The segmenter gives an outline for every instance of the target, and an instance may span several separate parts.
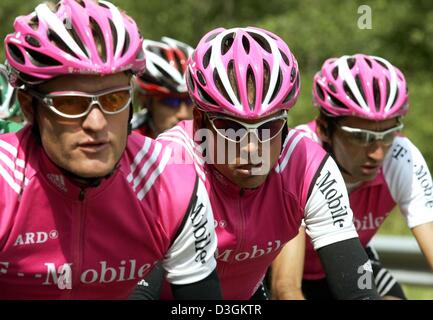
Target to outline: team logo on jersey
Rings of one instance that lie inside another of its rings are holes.
[[[322,179],[317,179],[316,185],[318,186],[320,191],[324,196],[326,200],[329,209],[331,213],[334,225],[338,224],[341,229],[344,224],[344,220],[347,215],[347,206],[342,204],[341,200],[345,201],[344,200],[343,194],[336,189],[336,180],[330,178],[331,174],[328,169],[327,172],[324,176],[322,171],[318,177]]]
[[[56,230],[52,230],[49,232],[38,231],[36,232],[27,232],[23,234],[19,234],[14,243],[14,246],[24,245],[35,244],[41,244],[46,242],[51,239],[53,240],[58,238],[58,231]]]
[[[221,261],[228,262],[232,256],[235,261],[243,261],[249,259],[253,259],[261,257],[272,253],[277,251],[281,248],[282,244],[280,240],[276,240],[267,242],[267,247],[261,248],[257,245],[253,245],[249,251],[237,252],[232,249],[227,249],[222,252],[217,251],[215,255],[216,259]]]
[[[206,247],[211,243],[211,235],[208,229],[208,220],[205,214],[206,210],[201,210],[205,207],[203,203],[198,204],[190,214],[191,221],[193,228],[193,233],[195,240],[195,248],[197,255],[195,260],[196,262],[200,261],[202,264],[206,263],[206,259],[207,253]]]
[[[425,206],[429,208],[433,208],[433,185],[431,177],[428,171],[428,168],[421,164],[421,165],[414,164],[415,174],[416,177],[423,191],[424,195],[426,199],[425,202]]]
[[[382,223],[387,215],[375,217],[371,211],[370,213],[358,219],[354,216],[353,222],[355,227],[357,231],[361,231],[374,230],[378,229],[379,227]]]

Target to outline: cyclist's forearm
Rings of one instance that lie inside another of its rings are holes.
[[[317,250],[320,257],[327,276],[327,280],[330,288],[333,294],[336,299],[355,299],[359,300],[370,299],[380,299],[375,286],[370,262],[358,238],[353,238],[328,245]]]

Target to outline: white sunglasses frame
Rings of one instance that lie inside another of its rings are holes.
[[[113,115],[118,114],[125,110],[132,102],[133,87],[131,85],[113,88],[100,91],[93,94],[84,92],[76,91],[64,91],[54,92],[47,94],[43,94],[34,90],[30,89],[25,89],[28,93],[41,101],[53,112],[58,115],[65,118],[72,119],[76,119],[84,117],[88,115],[92,109],[93,105],[97,104],[103,113],[109,115]],[[80,114],[76,115],[72,115],[66,114],[58,110],[54,107],[52,98],[59,97],[66,97],[68,96],[77,96],[91,98],[91,101],[86,111]],[[106,111],[101,104],[99,100],[99,97],[112,93],[125,90],[129,90],[129,98],[123,107],[116,111],[112,112]]]
[[[260,122],[253,124],[246,123],[234,118],[227,116],[220,115],[216,115],[211,113],[206,113],[206,115],[213,128],[217,133],[219,135],[225,139],[231,142],[236,143],[240,143],[249,134],[247,133],[253,132],[260,143],[268,142],[276,137],[283,129],[287,122],[287,111],[284,111],[283,113],[271,118],[269,118]],[[246,130],[245,134],[237,141],[229,138],[221,133],[215,126],[213,122],[216,119],[227,119],[235,122],[243,126]],[[265,123],[276,120],[281,120],[285,120],[279,131],[273,136],[268,139],[262,140],[259,137],[257,130],[259,127]]]
[[[404,128],[404,124],[400,122],[398,122],[400,123],[396,126],[387,130],[378,132],[376,131],[372,131],[364,129],[356,128],[345,126],[337,125],[340,129],[347,133],[360,133],[367,134],[367,137],[372,136],[374,137],[374,141],[368,142],[368,138],[365,143],[359,144],[363,146],[368,146],[379,140],[383,142],[383,139],[387,134],[400,131]]]

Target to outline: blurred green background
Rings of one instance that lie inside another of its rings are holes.
[[[286,41],[298,60],[301,70],[302,83],[301,94],[297,104],[290,113],[290,125],[293,126],[312,119],[316,113],[311,104],[312,77],[326,58],[347,54],[362,53],[381,56],[400,68],[407,78],[410,95],[410,112],[404,120],[406,126],[404,132],[421,150],[430,168],[433,168],[433,135],[432,114],[429,108],[433,100],[433,0],[377,0],[373,1],[361,0],[342,1],[338,0],[220,0],[184,0],[180,1],[168,0],[111,0],[136,20],[144,37],[157,40],[162,36],[171,36],[195,46],[199,39],[208,31],[216,27],[255,26],[265,28],[279,35]],[[30,13],[40,1],[32,0],[2,0],[0,4],[0,34],[2,38],[12,30],[14,18],[19,15]],[[380,233],[385,234],[411,234],[396,209],[382,227]],[[433,299],[433,288],[407,287],[408,297],[415,299]],[[359,20],[364,21],[363,12],[357,13],[361,4],[371,7],[371,29],[359,29],[358,24]],[[0,60],[4,59],[3,47],[0,49]]]

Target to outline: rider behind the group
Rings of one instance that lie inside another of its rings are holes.
[[[366,299],[378,297],[374,287],[363,290],[357,287],[358,268],[369,274],[368,259],[359,242],[352,220],[352,216],[343,179],[335,163],[321,147],[295,130],[286,130],[287,111],[294,105],[298,97],[300,80],[297,62],[286,43],[274,33],[258,28],[248,27],[228,29],[219,28],[211,31],[202,38],[188,63],[186,78],[189,92],[195,104],[193,121],[182,121],[172,129],[160,135],[158,140],[169,145],[179,155],[194,161],[199,175],[204,181],[210,197],[218,235],[217,266],[224,299],[248,299],[256,297],[267,269],[284,244],[297,235],[302,219],[306,221],[308,231],[330,275],[330,284],[337,297]],[[334,200],[339,202],[338,208],[330,209],[330,203]],[[142,285],[137,290],[147,291]]]
[[[186,68],[186,63],[193,50],[188,44],[164,36],[161,41],[143,40],[143,47],[146,57],[146,68],[143,74],[135,78],[135,96],[136,102],[141,110],[133,114],[132,127],[135,132],[154,138],[166,130],[171,128],[181,120],[192,119],[192,102],[188,94],[184,75]]]
[[[146,64],[141,45],[142,40],[135,22],[109,1],[78,0],[62,0],[54,6],[39,4],[31,15],[17,17],[14,24],[14,32],[5,38],[6,57],[11,68],[10,83],[20,87],[18,95],[22,109],[30,124],[18,132],[0,135],[0,299],[118,299],[127,298],[138,280],[150,271],[161,260],[176,298],[220,298],[220,292],[213,255],[216,247],[212,213],[207,194],[193,167],[185,165],[179,168],[169,163],[172,151],[152,139],[138,135],[130,135],[129,121],[132,115],[131,102],[131,75],[142,71]],[[206,243],[197,246],[198,240]]]
[[[366,249],[372,263],[374,278],[379,293],[383,296],[405,299],[405,295],[399,285],[389,272],[383,268],[377,256],[368,244],[390,212],[397,205],[418,242],[431,267],[433,268],[433,205],[432,180],[426,163],[422,155],[409,139],[400,133],[403,127],[402,121],[408,110],[408,94],[405,77],[401,71],[384,58],[360,54],[327,59],[321,69],[314,77],[313,92],[315,106],[319,108],[320,114],[315,120],[297,127],[325,148],[333,157],[341,171],[349,193],[350,204],[354,214],[354,222],[362,244]],[[307,239],[302,287],[306,299],[327,299],[331,297],[320,260],[311,243]],[[277,296],[282,296],[286,293],[295,293],[300,290],[295,270],[302,273],[302,266],[295,261],[279,257],[276,263],[280,271],[274,272],[272,276],[279,285],[274,287]],[[297,249],[287,250],[286,255],[291,256]],[[290,269],[291,273],[283,272]]]
[[[13,132],[17,131],[23,127],[23,120],[21,114],[19,104],[16,95],[16,90],[9,84],[7,72],[6,67],[0,63],[0,134],[4,133]]]

